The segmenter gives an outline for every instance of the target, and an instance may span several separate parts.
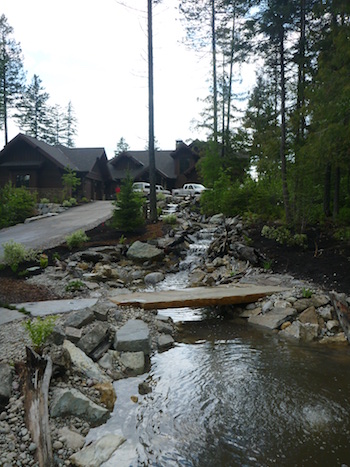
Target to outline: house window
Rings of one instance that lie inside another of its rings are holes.
[[[24,175],[20,174],[21,175],[16,175],[16,187],[21,187],[26,186],[24,187],[29,187],[30,179],[30,175],[28,174]]]

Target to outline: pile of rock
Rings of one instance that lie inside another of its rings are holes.
[[[49,408],[53,451],[57,465],[84,465],[81,459],[87,456],[84,446],[85,437],[91,428],[106,422],[113,408],[117,396],[112,383],[115,380],[145,373],[147,369],[151,352],[165,350],[172,346],[174,341],[175,326],[170,319],[151,312],[146,315],[140,310],[130,309],[122,311],[110,303],[102,301],[90,308],[60,316],[48,343],[45,347],[44,354],[49,355],[53,364],[53,375],[51,380],[49,396]],[[37,447],[26,428],[24,413],[23,398],[20,394],[18,376],[9,363],[2,363],[0,367],[0,465],[8,466],[35,465],[35,454]],[[139,389],[140,394],[148,393],[151,389],[145,381]],[[116,439],[109,440],[115,447]]]
[[[342,343],[347,344],[347,340],[338,318],[335,308],[333,305],[331,297],[318,290],[310,291],[306,293],[305,289],[295,288],[280,294],[271,296],[256,303],[248,304],[243,311],[238,310],[240,317],[247,319],[248,323],[266,328],[277,332],[284,337],[297,339],[306,342],[317,341],[321,343]],[[307,297],[304,295],[312,295]]]

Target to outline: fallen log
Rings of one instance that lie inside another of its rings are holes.
[[[51,436],[48,411],[48,395],[50,382],[52,371],[52,362],[50,357],[43,357],[39,355],[30,348],[26,346],[27,363],[24,390],[27,426],[31,434],[33,442],[37,445],[36,454],[36,459],[40,467],[51,467],[54,465],[51,441]]]

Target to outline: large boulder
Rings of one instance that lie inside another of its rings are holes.
[[[68,340],[64,340],[63,346],[68,352],[70,356],[71,361],[73,365],[79,373],[98,382],[110,382],[109,378],[105,375],[102,372],[99,368],[98,364],[95,364],[92,359],[88,357],[85,353]]]
[[[130,247],[127,252],[127,257],[132,260],[137,261],[143,262],[148,261],[158,261],[164,258],[164,252],[158,248],[152,245],[138,241],[135,241]]]
[[[289,318],[296,314],[296,310],[290,307],[288,308],[274,308],[266,314],[260,314],[256,316],[251,316],[247,319],[249,323],[255,324],[271,329],[277,329]]]
[[[77,342],[77,347],[78,347],[95,360],[92,354],[99,348],[103,349],[102,355],[99,355],[99,359],[105,352],[109,347],[109,327],[107,323],[103,322],[98,322],[92,326],[90,330]]]
[[[69,415],[73,415],[79,418],[81,418],[87,421],[93,426],[98,426],[106,422],[110,415],[110,413],[107,409],[96,404],[78,390],[73,388],[69,389],[67,388],[63,389],[59,388],[54,390],[51,404],[50,413],[52,417],[63,417]]]
[[[114,344],[114,349],[123,352],[137,352],[141,351],[148,355],[150,354],[151,348],[151,341],[150,332],[148,327],[146,323],[141,320],[138,319],[134,320],[130,320],[116,332]]]
[[[98,467],[102,464],[109,460],[112,455],[126,440],[119,435],[115,434],[109,434],[96,441],[90,444],[77,453],[74,454],[69,458],[73,465],[80,467]]]
[[[296,320],[289,326],[279,333],[287,336],[295,338],[301,341],[310,342],[317,338],[318,334],[318,330],[319,328],[318,324],[305,323],[299,322],[301,321]]]
[[[123,352],[120,357],[120,361],[125,368],[126,373],[131,376],[142,375],[145,371],[145,354],[141,351],[139,352]]]

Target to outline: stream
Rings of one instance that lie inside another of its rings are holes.
[[[152,356],[150,373],[114,382],[118,398],[112,415],[106,424],[90,431],[87,441],[91,441],[109,433],[122,434],[127,440],[103,466],[107,467],[146,466],[201,466],[205,467],[250,466],[350,466],[350,348],[303,344],[282,338],[272,332],[255,328],[238,319],[227,319],[213,314],[207,309],[178,308],[161,310],[161,314],[169,316],[176,322],[181,323],[181,333],[175,347],[163,353],[156,353]],[[210,232],[202,231],[195,240],[178,273],[168,276],[156,289],[185,288],[189,270],[201,261],[211,238]],[[142,396],[138,394],[138,384],[146,380],[152,388],[152,393]],[[138,396],[137,403],[132,401],[131,396]]]

